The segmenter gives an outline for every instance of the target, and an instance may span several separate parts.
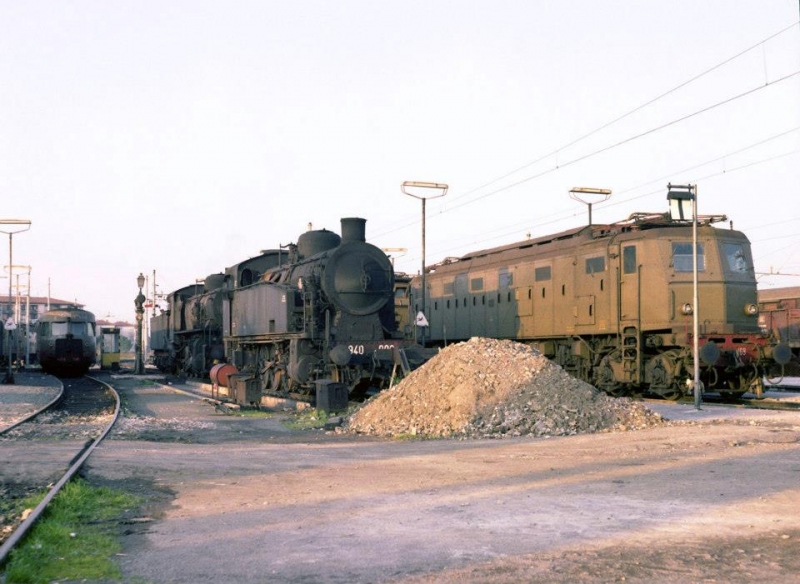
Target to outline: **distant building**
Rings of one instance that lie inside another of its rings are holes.
[[[72,307],[79,308],[84,308],[85,305],[76,302],[52,298],[36,296],[12,296],[10,303],[7,294],[0,297],[0,310],[5,321],[9,315],[9,304],[15,321],[19,320],[21,323],[25,323],[25,310],[29,301],[30,309],[30,320],[31,326],[37,322],[40,315],[48,311],[48,304],[51,309],[68,308]]]

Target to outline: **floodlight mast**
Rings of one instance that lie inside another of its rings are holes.
[[[405,194],[418,199],[422,201],[422,256],[421,285],[422,287],[420,303],[422,315],[425,316],[426,290],[425,262],[426,250],[425,246],[426,232],[426,200],[429,199],[443,197],[448,192],[448,184],[430,182],[412,181],[404,181],[401,186],[401,190]],[[440,190],[441,193],[428,196],[423,196],[424,189]],[[425,326],[419,326],[420,330],[420,344],[424,344],[425,336]],[[410,189],[423,189],[420,194],[416,194],[407,190]]]

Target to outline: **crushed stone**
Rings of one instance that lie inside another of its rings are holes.
[[[468,341],[448,346],[392,388],[378,394],[349,416],[344,425],[345,432],[389,437],[406,436],[471,438],[497,438],[521,436],[563,436],[584,433],[635,430],[667,423],[661,416],[640,403],[627,398],[615,398],[572,376],[531,346],[511,341],[475,337]]]

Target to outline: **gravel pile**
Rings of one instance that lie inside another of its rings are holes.
[[[511,341],[480,338],[473,338],[466,342],[450,345],[391,389],[380,393],[351,415],[346,424],[347,432],[384,436],[413,435],[437,437],[494,438],[513,436],[560,436],[584,433],[640,429],[665,423],[664,419],[641,404],[626,398],[614,398],[569,375],[560,367],[529,346]]]

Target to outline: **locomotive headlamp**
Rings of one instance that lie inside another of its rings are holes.
[[[693,314],[693,308],[691,303],[684,303],[682,307],[682,313],[685,315],[689,315]]]
[[[744,306],[744,311],[746,315],[754,315],[758,314],[758,307],[755,303],[749,303]]]

